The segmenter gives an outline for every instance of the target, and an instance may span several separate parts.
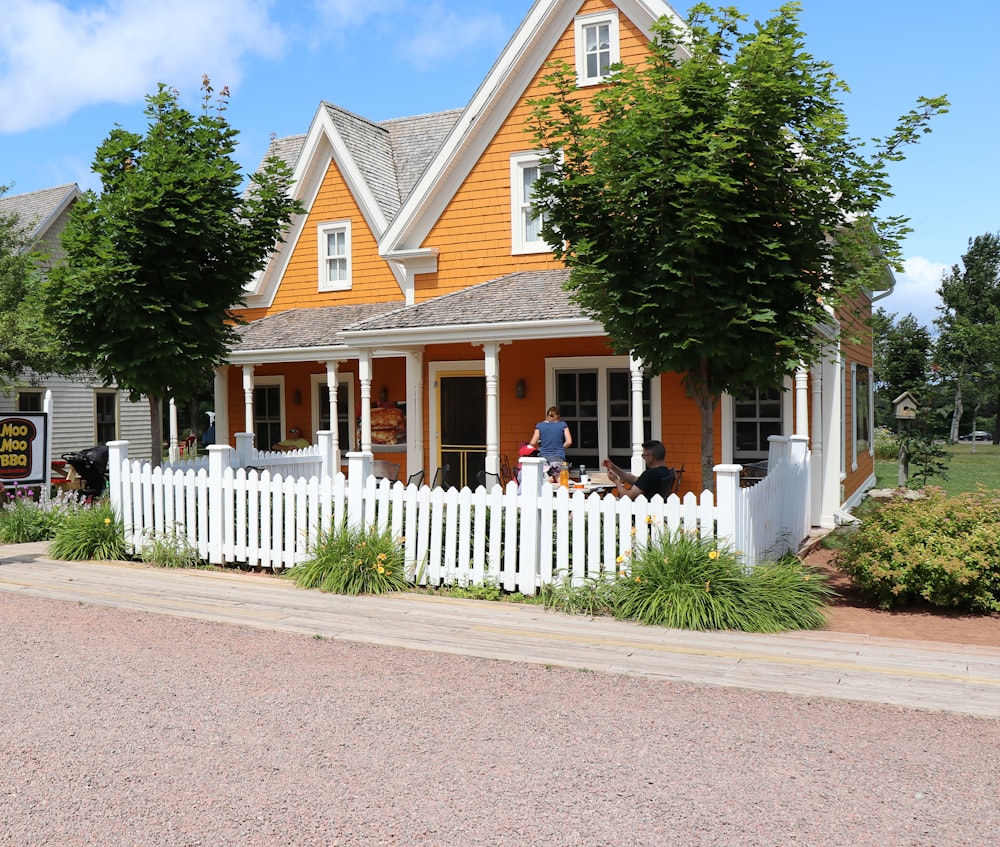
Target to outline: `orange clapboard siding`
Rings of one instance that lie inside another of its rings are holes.
[[[525,92],[430,232],[424,244],[440,249],[438,273],[418,276],[416,295],[418,301],[514,272],[549,268],[559,266],[549,253],[518,255],[511,254],[510,173],[510,154],[534,150],[532,136],[524,130],[530,123],[532,111],[528,101],[546,93],[540,82],[550,70],[543,66],[552,60],[562,60],[572,65],[575,60],[574,30],[571,25],[557,43]],[[648,52],[648,39],[623,15],[619,15],[622,60],[638,63]],[[581,15],[614,7],[605,0],[588,0],[579,6]],[[587,88],[582,90],[582,96],[588,96],[595,89]]]
[[[836,313],[842,322],[842,337],[841,348],[844,363],[844,432],[843,455],[846,475],[843,481],[844,499],[848,498],[862,487],[874,472],[874,461],[868,450],[860,450],[857,456],[853,456],[854,410],[853,383],[851,377],[851,363],[869,368],[869,379],[872,378],[871,368],[873,362],[871,328],[866,319],[871,312],[871,300],[866,294],[860,294],[846,302]]]
[[[398,283],[384,260],[379,258],[377,240],[369,228],[336,163],[331,161],[320,190],[311,208],[299,238],[295,244],[273,303],[268,309],[244,309],[240,314],[249,321],[268,315],[295,308],[380,302],[401,299],[402,295]],[[351,221],[351,265],[352,289],[345,291],[319,292],[319,249],[317,228],[320,224],[344,220]]]

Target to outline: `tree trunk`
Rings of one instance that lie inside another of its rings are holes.
[[[961,377],[956,380],[956,385],[953,416],[952,417],[950,432],[950,441],[954,442],[958,440],[960,422],[963,413]]]
[[[162,431],[161,402],[159,397],[152,395],[147,395],[150,411],[151,462],[153,468],[160,467],[162,463]]]
[[[714,418],[719,396],[710,394],[707,388],[708,378],[708,369],[707,360],[702,360],[701,370],[698,374],[688,373],[684,378],[689,396],[695,401],[701,415],[701,467],[702,489],[714,492],[714,469],[715,462],[714,445]]]

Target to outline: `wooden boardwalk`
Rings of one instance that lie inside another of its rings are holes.
[[[548,612],[536,606],[429,597],[415,594],[351,598],[300,589],[289,582],[272,576],[232,572],[157,569],[128,563],[58,562],[45,558],[45,544],[0,546],[0,590],[29,596],[169,615],[364,643],[719,686],[727,686],[810,697],[825,697],[1000,718],[1000,649],[814,632],[759,635],[725,632],[703,633],[641,626],[633,623]]]

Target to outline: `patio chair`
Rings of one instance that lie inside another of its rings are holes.
[[[407,486],[419,486],[423,484],[425,473],[423,469],[412,474],[410,474],[407,480]]]
[[[499,470],[500,472],[500,481],[504,488],[510,481],[516,481],[516,478],[511,466],[509,458],[507,454],[503,454],[501,458]]]
[[[478,485],[483,486],[488,491],[492,491],[494,487],[501,484],[501,480],[500,475],[483,470],[478,472],[477,477]]]
[[[442,464],[436,471],[434,475],[431,487],[436,488],[447,486],[447,475],[451,465],[446,464]]]
[[[672,487],[670,493],[678,493],[679,491],[680,484],[684,474],[685,465],[683,464],[678,468],[674,468],[674,478]]]
[[[375,460],[372,464],[372,469],[374,476],[378,479],[387,479],[393,482],[397,481],[400,467],[400,463],[395,463],[384,460]]]

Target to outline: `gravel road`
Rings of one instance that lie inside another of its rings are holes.
[[[1000,843],[1000,721],[613,676],[344,643],[0,593],[0,680],[4,705],[0,728],[0,845],[198,847],[434,845],[455,846],[617,845],[875,847],[978,847]]]

